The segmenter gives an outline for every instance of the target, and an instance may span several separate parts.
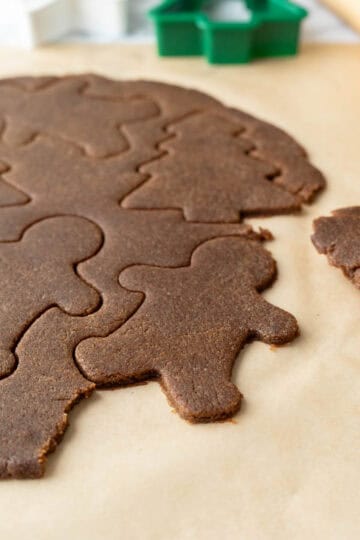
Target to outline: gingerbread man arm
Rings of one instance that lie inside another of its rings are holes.
[[[292,340],[298,335],[299,331],[298,325],[296,319],[289,313],[269,303],[258,293],[256,301],[256,308],[251,315],[249,320],[250,334],[259,340],[269,344],[281,345]]]
[[[169,274],[169,269],[160,267],[147,267],[143,265],[135,265],[129,267],[122,271],[119,280],[120,285],[131,291],[144,291],[145,293],[149,293],[155,284],[158,290],[159,284],[164,283],[164,281]]]

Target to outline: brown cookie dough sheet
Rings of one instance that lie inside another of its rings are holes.
[[[97,394],[77,407],[70,417],[71,426],[56,453],[49,459],[47,473],[42,481],[4,481],[0,486],[0,536],[16,540],[30,535],[39,539],[86,538],[93,540],[122,537],[127,539],[244,538],[254,539],[357,538],[360,532],[358,512],[360,479],[358,463],[360,403],[358,388],[360,377],[359,339],[360,307],[357,290],[328,266],[325,257],[319,257],[310,242],[313,218],[330,214],[331,209],[355,205],[360,200],[358,152],[360,103],[355,98],[355,75],[360,49],[355,47],[311,47],[296,59],[264,62],[241,68],[211,68],[199,60],[158,60],[150,47],[98,47],[66,46],[12,55],[0,50],[1,76],[93,71],[116,78],[149,78],[193,87],[284,128],[308,149],[312,162],[326,174],[328,189],[310,206],[297,215],[250,220],[273,231],[276,240],[268,245],[279,266],[278,282],[263,295],[270,302],[296,315],[303,334],[291,346],[275,349],[260,343],[252,344],[237,364],[233,379],[247,399],[233,423],[191,426],[172,413],[156,383]],[[81,260],[83,253],[69,253],[69,260]],[[15,140],[20,134],[8,132]]]
[[[282,130],[237,109],[232,109],[201,92],[159,82],[110,79],[94,74],[59,77],[17,77],[0,79],[0,107],[1,125],[0,159],[4,169],[0,181],[0,266],[2,310],[0,314],[0,407],[4,412],[0,429],[0,478],[38,478],[44,474],[47,454],[55,449],[67,426],[67,413],[82,396],[90,394],[94,381],[98,387],[157,379],[177,412],[191,422],[224,420],[239,412],[242,394],[231,381],[232,369],[240,350],[249,341],[256,340],[279,346],[293,340],[299,333],[295,317],[263,300],[260,294],[276,280],[276,263],[260,244],[272,235],[264,230],[259,234],[241,220],[248,216],[290,214],[301,210],[302,203],[311,202],[326,183],[320,171],[311,165],[302,147]],[[95,250],[82,250],[82,260],[67,260],[73,249],[86,247],[95,230],[98,236]],[[17,202],[13,199],[20,194],[29,200]],[[138,276],[127,285],[126,274]],[[23,392],[28,384],[32,392]]]

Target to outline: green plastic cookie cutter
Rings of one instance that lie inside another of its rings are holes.
[[[210,63],[224,64],[245,63],[257,58],[293,55],[297,53],[301,21],[307,16],[306,10],[286,0],[165,0],[159,5],[148,12],[155,24],[158,46],[158,51],[161,56],[190,56],[205,55]],[[226,6],[234,8],[235,18],[229,17]]]

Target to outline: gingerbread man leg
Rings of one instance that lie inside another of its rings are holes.
[[[142,333],[138,333],[139,340],[135,347],[132,338],[136,330],[132,322],[129,322],[116,332],[105,338],[90,338],[81,342],[76,349],[75,354],[83,372],[88,379],[100,386],[112,384],[117,384],[124,385],[151,378],[156,375],[154,364],[144,350],[150,351],[151,347],[151,340],[148,341]],[[123,338],[118,342],[117,337],[120,332]]]
[[[239,410],[241,402],[242,396],[237,387],[223,376],[212,373],[212,384],[203,382],[204,372],[198,365],[194,365],[190,372],[187,368],[182,371],[167,370],[161,380],[169,400],[176,405],[177,410],[182,417],[192,422],[204,422],[224,419],[233,415]],[[214,402],[218,403],[215,411],[214,409]]]
[[[240,407],[242,396],[238,389],[231,381],[232,368],[237,356],[247,337],[245,333],[214,329],[203,334],[188,336],[170,351],[168,360],[160,370],[161,382],[170,401],[175,404],[180,416],[192,422],[204,422],[224,419],[236,413]],[[224,334],[226,337],[228,348],[223,347]]]

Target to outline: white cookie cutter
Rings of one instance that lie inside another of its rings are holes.
[[[4,45],[12,45],[29,48],[34,47],[42,43],[55,40],[73,31],[81,32],[94,35],[106,39],[112,39],[127,33],[128,9],[131,0],[0,0],[1,15],[0,20],[0,43]]]

